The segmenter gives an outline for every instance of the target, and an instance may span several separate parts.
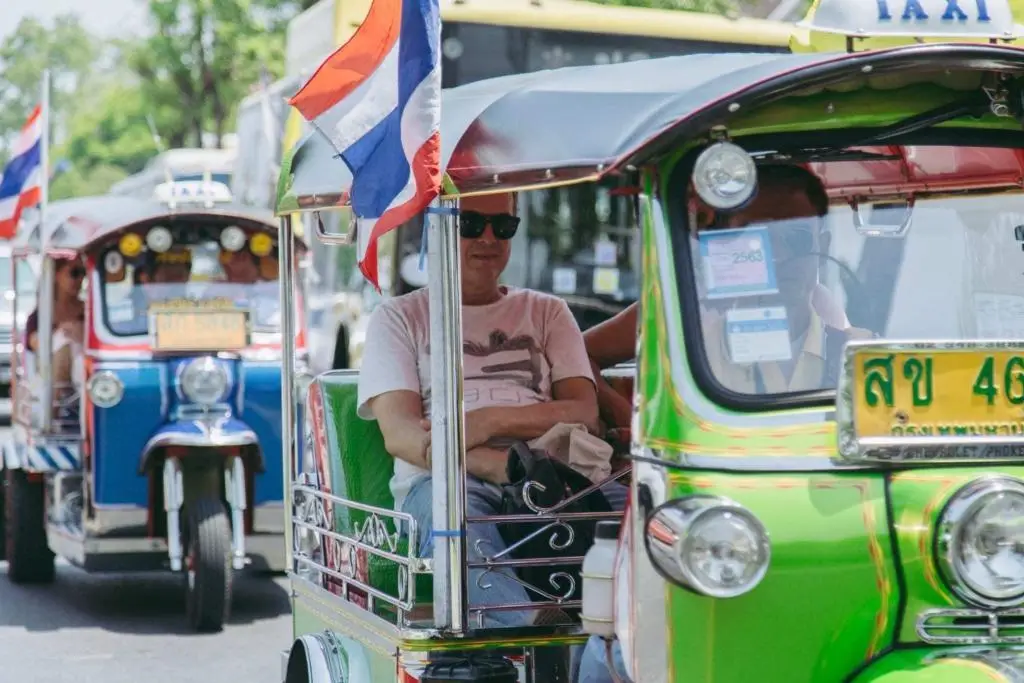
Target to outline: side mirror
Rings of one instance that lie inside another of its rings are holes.
[[[905,237],[911,226],[913,215],[914,199],[880,202],[863,205],[851,200],[851,206],[855,228],[859,234],[871,237],[894,238],[901,238]]]
[[[399,275],[404,282],[413,287],[420,288],[426,286],[428,282],[428,276],[424,257],[424,268],[420,270],[420,258],[419,254],[408,254],[402,260],[400,266]]]

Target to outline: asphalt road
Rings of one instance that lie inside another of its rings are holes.
[[[280,651],[290,645],[291,627],[285,580],[280,576],[242,576],[235,585],[231,620],[219,634],[195,634],[188,631],[184,620],[182,579],[169,574],[90,575],[59,562],[57,581],[51,586],[19,587],[7,582],[6,563],[0,561],[0,683],[181,683],[213,681],[219,683],[280,683]],[[0,424],[6,425],[6,406],[0,405]],[[8,428],[0,426],[0,439],[7,439]]]

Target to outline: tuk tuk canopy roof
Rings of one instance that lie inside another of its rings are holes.
[[[450,182],[445,188],[447,197],[537,188],[595,179],[628,165],[640,163],[666,150],[674,140],[684,139],[749,113],[751,108],[772,99],[850,79],[907,74],[920,81],[922,72],[940,72],[946,68],[1024,70],[1024,52],[1013,47],[971,44],[936,44],[910,46],[863,53],[795,54],[699,54],[606,65],[563,68],[480,81],[445,91],[442,100],[442,166]],[[327,137],[315,131],[298,144],[283,164],[278,196],[278,213],[345,206],[352,176]],[[887,87],[899,87],[890,78]]]
[[[35,227],[28,243],[49,252],[83,252],[119,233],[135,226],[166,222],[167,224],[207,216],[215,216],[276,232],[278,226],[272,212],[230,203],[218,204],[212,208],[190,205],[180,205],[173,210],[165,203],[137,198],[111,195],[79,198],[52,202],[47,207],[43,223]],[[41,245],[38,240],[40,228],[45,239]]]

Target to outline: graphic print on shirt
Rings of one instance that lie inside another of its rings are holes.
[[[489,334],[486,343],[467,341],[463,344],[464,360],[464,397],[467,407],[475,403],[516,405],[536,402],[542,393],[545,369],[544,357],[536,340],[528,335],[509,337],[505,332],[496,329]]]

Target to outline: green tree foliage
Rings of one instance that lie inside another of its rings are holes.
[[[0,42],[0,161],[7,161],[7,147],[13,135],[23,125],[29,113],[40,102],[42,73],[47,66],[52,73],[51,116],[56,136],[60,137],[73,113],[73,105],[78,94],[84,90],[102,55],[102,47],[80,23],[76,14],[57,16],[51,28],[32,18],[24,18],[14,31]]]
[[[235,106],[245,96],[264,68],[275,76],[279,75],[283,61],[284,38],[281,20],[282,2],[258,2],[254,0],[149,0],[149,11],[154,30],[152,35],[135,46],[128,54],[129,65],[141,80],[141,92],[146,101],[158,109],[172,107],[180,113],[179,119],[159,132],[171,147],[201,144],[204,132],[212,133],[218,143],[233,121]]]

